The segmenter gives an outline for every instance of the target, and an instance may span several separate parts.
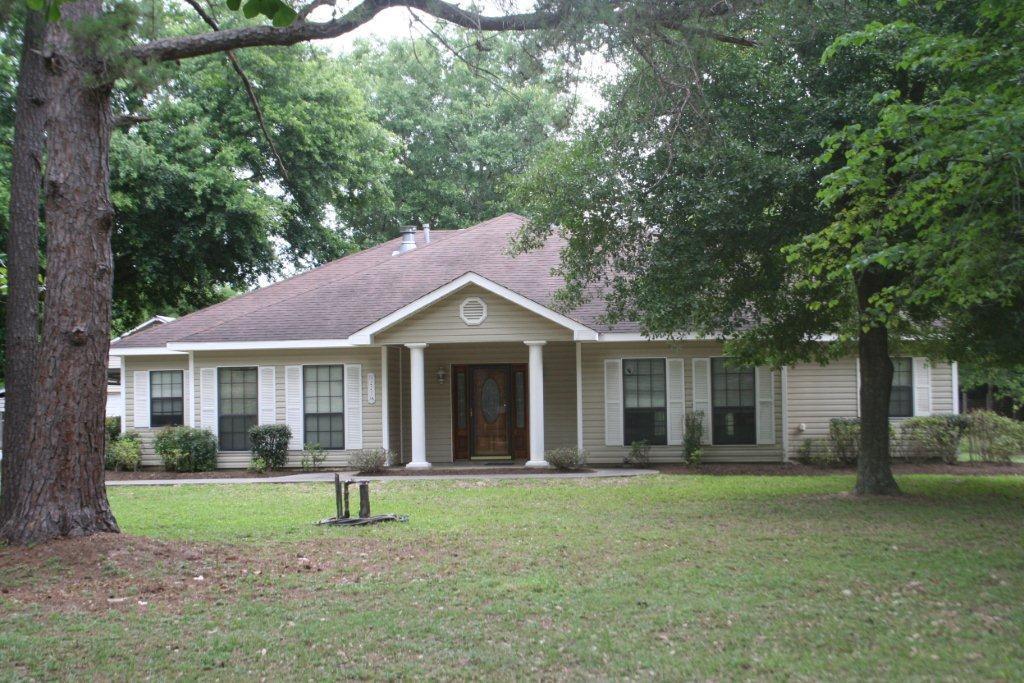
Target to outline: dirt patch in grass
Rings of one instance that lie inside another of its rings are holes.
[[[239,545],[158,540],[121,534],[99,534],[86,538],[62,539],[30,547],[0,547],[0,603],[13,610],[21,603],[56,612],[93,612],[109,610],[144,610],[157,607],[176,609],[183,604],[200,600],[230,599],[244,590],[252,597],[277,595],[291,584],[290,577],[320,572],[333,583],[357,583],[375,576],[392,563],[414,560],[430,552],[429,548],[347,536],[305,542]]]
[[[814,476],[856,473],[856,467],[824,467],[794,462],[787,463],[708,463],[695,466],[681,465],[659,465],[655,468],[663,474],[783,476]],[[934,463],[895,463],[892,470],[896,474],[933,474],[1002,476],[1003,475],[1024,475],[1024,465],[1017,463],[1006,464],[975,462],[965,462],[956,464]]]

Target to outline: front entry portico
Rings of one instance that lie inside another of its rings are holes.
[[[527,466],[547,466],[544,456],[545,448],[569,446],[574,442],[576,415],[574,345],[570,342],[557,342],[553,348],[544,340],[477,344],[454,344],[417,342],[402,344],[401,353],[393,346],[393,361],[399,368],[392,382],[407,398],[399,402],[396,395],[389,408],[393,416],[392,449],[406,455],[405,460],[412,468],[424,468],[436,463],[459,461],[527,461]],[[554,363],[547,374],[543,363],[545,354],[550,348],[554,354]],[[545,435],[545,410],[549,411],[555,427],[551,434]],[[554,392],[554,404],[545,408],[546,389]]]

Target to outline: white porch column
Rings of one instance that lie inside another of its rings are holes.
[[[529,351],[529,460],[526,464],[527,467],[549,467],[545,457],[544,432],[543,348],[545,341],[526,341]]]
[[[406,345],[410,352],[411,434],[411,461],[405,467],[415,469],[426,469],[432,467],[426,457],[425,426],[425,389],[424,366],[424,351],[427,343],[414,343]]]

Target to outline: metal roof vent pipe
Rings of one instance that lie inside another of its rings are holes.
[[[430,244],[430,228],[429,224],[423,224],[423,232],[424,244]]]
[[[400,230],[400,234],[402,239],[398,249],[392,253],[393,256],[403,254],[416,249],[416,243],[415,239],[416,233],[416,226],[403,226]]]

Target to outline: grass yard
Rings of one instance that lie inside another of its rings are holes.
[[[110,497],[126,536],[63,542],[32,549],[0,549],[0,678],[195,679],[370,677],[602,678],[883,679],[1022,679],[1024,671],[1024,477],[901,476],[907,496],[896,500],[852,498],[850,476],[752,477],[659,475],[634,479],[490,482],[394,481],[374,485],[374,512],[408,513],[411,522],[360,529],[316,528],[309,523],[332,513],[329,485],[255,485],[110,488]]]

